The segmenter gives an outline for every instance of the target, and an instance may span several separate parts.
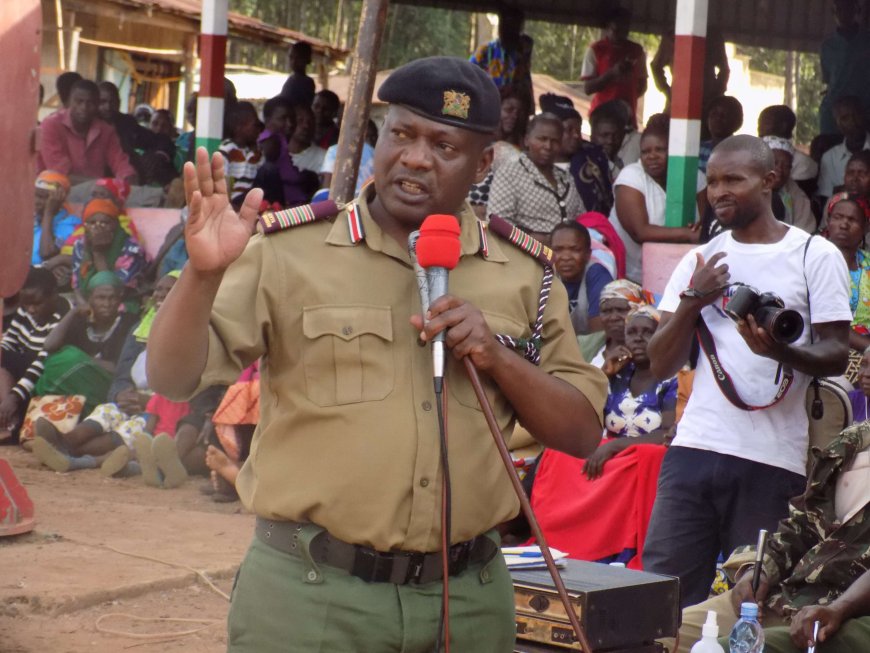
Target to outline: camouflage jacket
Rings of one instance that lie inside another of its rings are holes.
[[[870,445],[870,422],[862,422],[846,429],[824,450],[813,450],[815,461],[806,492],[790,501],[788,518],[781,521],[776,532],[770,536],[764,561],[764,569],[771,588],[765,605],[780,615],[789,617],[805,606],[818,604],[825,605],[835,600],[861,575],[870,567],[870,504],[844,523],[838,522],[835,512],[834,497],[839,472],[849,469],[856,454]],[[737,548],[725,565],[731,568],[753,560],[755,546]]]

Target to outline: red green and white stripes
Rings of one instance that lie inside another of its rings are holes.
[[[708,0],[678,0],[676,16],[669,152],[667,194],[666,225],[670,227],[685,226],[693,221],[696,204],[698,158],[702,112],[705,56],[708,8]]]
[[[199,46],[201,63],[200,86],[197,104],[196,147],[203,146],[211,153],[216,152],[223,137],[224,111],[224,86],[223,81],[226,56],[227,26],[228,0],[202,0],[201,30]]]

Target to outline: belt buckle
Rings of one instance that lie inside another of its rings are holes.
[[[407,556],[408,564],[405,582],[406,584],[410,583],[419,584],[423,575],[427,553],[414,552]]]
[[[387,554],[383,554],[367,547],[356,546],[353,565],[350,571],[351,575],[355,576],[367,582],[385,582],[389,581],[391,576],[394,562],[394,556]]]

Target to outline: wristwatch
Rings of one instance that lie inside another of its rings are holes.
[[[711,293],[705,293],[693,287],[688,287],[679,294],[679,298],[682,299],[688,298],[695,299],[702,299]]]

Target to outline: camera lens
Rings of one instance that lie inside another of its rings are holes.
[[[804,322],[802,316],[796,311],[789,309],[782,309],[774,307],[762,307],[756,311],[754,316],[758,325],[767,331],[775,341],[785,344],[789,344],[796,341],[803,334]]]
[[[728,301],[725,307],[725,312],[734,320],[745,319],[747,315],[753,312],[758,303],[759,294],[753,288],[744,285],[738,287]]]

